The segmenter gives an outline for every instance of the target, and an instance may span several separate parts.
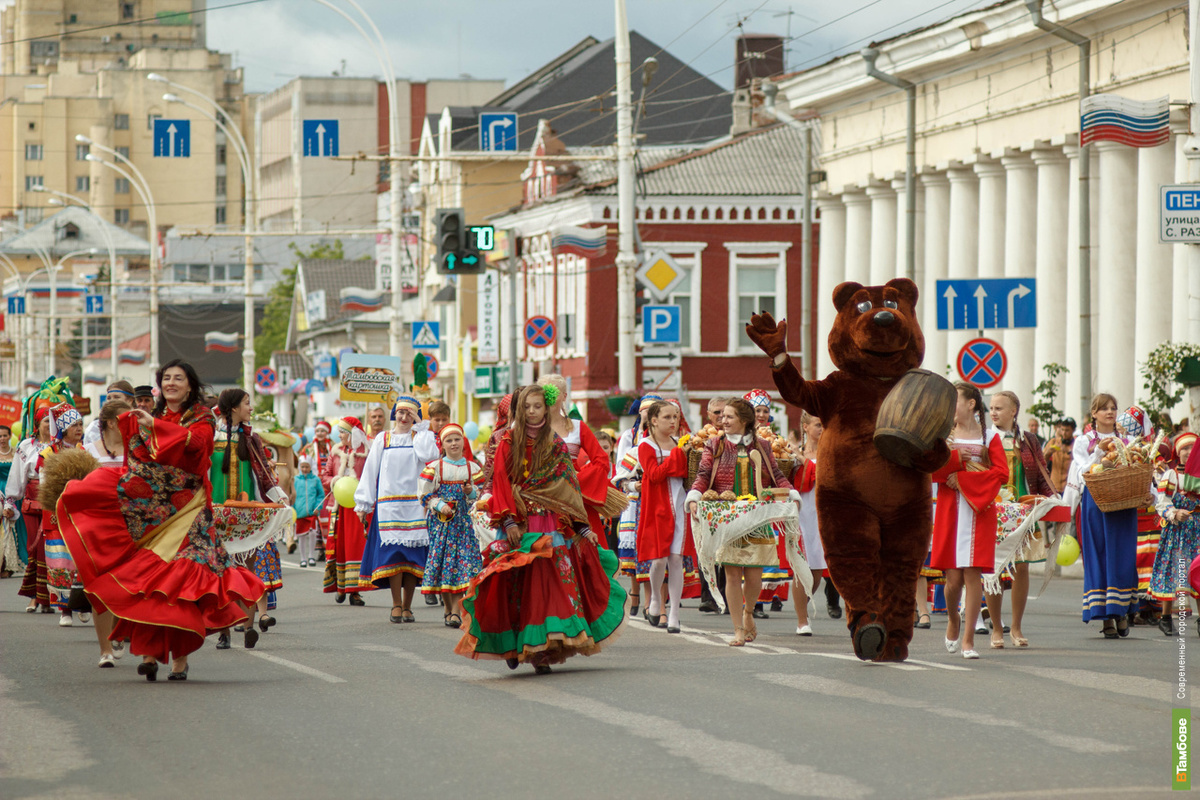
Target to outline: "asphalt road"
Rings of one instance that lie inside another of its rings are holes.
[[[0,581],[0,798],[238,798],[467,797],[656,798],[809,797],[852,798],[1123,798],[1165,795],[1172,779],[1171,722],[1178,644],[1152,628],[1136,627],[1129,639],[1109,641],[1078,619],[1080,580],[1059,579],[1030,608],[1024,628],[1031,648],[991,650],[981,635],[982,659],[970,662],[944,652],[942,625],[916,632],[911,661],[901,665],[866,665],[853,658],[845,626],[816,610],[813,638],[797,638],[791,605],[760,624],[759,641],[742,649],[728,648],[729,620],[685,608],[681,636],[636,621],[601,656],[572,659],[548,677],[453,655],[457,634],[441,625],[441,609],[416,603],[416,624],[389,625],[384,594],[367,595],[367,608],[338,605],[320,591],[320,571],[288,567],[275,626],[253,650],[215,651],[215,636],[191,658],[189,681],[147,683],[135,674],[136,658],[126,656],[115,669],[99,670],[92,627],[59,628],[53,615],[25,615],[16,580]],[[1200,641],[1193,625],[1186,643],[1200,666]]]

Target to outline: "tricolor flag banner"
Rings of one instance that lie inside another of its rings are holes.
[[[1169,95],[1150,101],[1137,101],[1110,94],[1099,94],[1087,97],[1081,103],[1081,144],[1085,145],[1093,142],[1110,141],[1133,147],[1154,147],[1167,143],[1170,137],[1169,124]]]
[[[226,333],[217,331],[211,331],[206,333],[204,337],[205,347],[205,352],[221,352],[230,353],[237,352],[240,348],[239,342],[240,336],[237,334]]]
[[[144,350],[125,349],[123,348],[118,350],[118,364],[139,365],[145,363],[148,357],[148,353]]]
[[[104,375],[87,375],[84,379],[84,384],[95,385],[105,385],[107,381]]]
[[[382,309],[384,302],[384,291],[357,287],[346,287],[340,290],[341,305],[340,309],[344,312],[370,312]]]
[[[569,253],[588,258],[594,258],[602,255],[606,252],[607,242],[607,227],[587,228],[576,226],[564,225],[554,228],[551,238],[551,247],[554,252]]]

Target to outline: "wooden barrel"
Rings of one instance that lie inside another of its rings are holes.
[[[945,439],[953,428],[956,399],[956,389],[947,379],[926,370],[914,369],[908,371],[889,392],[879,409],[874,436],[875,445],[883,456],[894,463],[907,467],[911,466],[913,457],[930,450],[938,439]]]

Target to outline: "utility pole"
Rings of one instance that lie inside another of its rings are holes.
[[[1195,50],[1200,44],[1200,33],[1196,27],[1200,22],[1200,0],[1189,0],[1189,55],[1190,125],[1191,137],[1184,148],[1189,167],[1188,176],[1189,182],[1200,183],[1200,129],[1200,67]],[[1188,341],[1200,343],[1200,245],[1185,245],[1188,249]]]
[[[636,389],[635,338],[635,269],[637,258],[634,252],[635,226],[635,183],[630,46],[625,0],[615,0],[615,41],[617,116],[618,253],[616,257],[617,279],[618,345],[618,384],[623,389]]]

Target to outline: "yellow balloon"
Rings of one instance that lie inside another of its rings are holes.
[[[332,488],[335,500],[340,507],[347,508],[353,508],[355,504],[354,495],[358,487],[358,480],[352,476],[343,476],[335,481]]]
[[[23,429],[23,423],[19,420],[15,422],[14,421],[11,431],[13,437],[18,440],[22,437]]]
[[[1056,560],[1057,564],[1061,566],[1069,566],[1075,563],[1080,554],[1080,546],[1078,542],[1073,536],[1065,535],[1059,547]]]

